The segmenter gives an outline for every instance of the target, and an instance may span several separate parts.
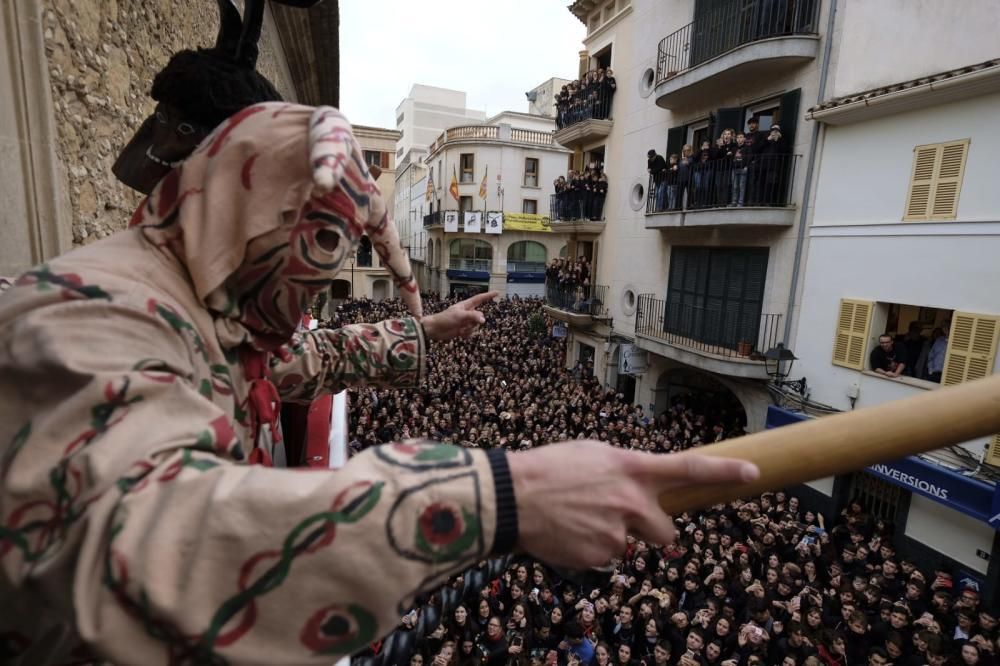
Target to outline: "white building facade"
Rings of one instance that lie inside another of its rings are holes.
[[[955,382],[996,370],[996,348],[1000,327],[1000,265],[993,258],[1000,247],[1000,191],[988,183],[997,142],[991,121],[1000,115],[993,28],[1000,20],[1000,5],[984,0],[945,6],[901,0],[873,3],[832,0],[805,2],[707,0],[661,3],[654,0],[578,0],[569,8],[588,29],[581,71],[611,66],[618,84],[608,117],[583,117],[556,131],[556,141],[573,150],[575,167],[602,160],[610,180],[605,227],[579,229],[576,236],[594,263],[593,284],[606,284],[609,319],[576,317],[550,306],[550,313],[569,322],[568,365],[592,358],[595,375],[658,415],[676,393],[727,390],[743,404],[748,432],[772,425],[774,390],[762,355],[782,344],[798,357],[789,379],[807,378],[808,401],[789,389],[782,399],[789,419],[876,404],[940,386],[921,378],[886,379],[871,372],[868,357],[882,332],[904,335],[912,322],[927,339],[939,328],[951,333],[947,357]],[[832,516],[850,500],[860,498],[882,518],[896,522],[900,547],[928,567],[944,558],[991,597],[1000,586],[1000,498],[992,472],[974,472],[988,442],[985,437],[954,452],[894,463],[795,489],[810,504]],[[658,201],[659,186],[647,172],[647,150],[666,158],[704,140],[714,142],[725,128],[744,131],[753,116],[765,132],[776,123],[787,146],[749,172],[744,201],[737,196],[732,168],[705,166],[700,185],[678,183],[676,199]],[[648,354],[642,375],[618,376],[618,355],[637,347]],[[765,189],[752,196],[753,180]]]
[[[486,116],[484,112],[466,108],[466,92],[419,84],[415,84],[396,108],[396,128],[401,133],[396,150],[396,158],[401,167],[409,163],[421,162],[426,156],[429,145],[435,140],[442,130],[455,126],[483,122]]]
[[[1000,142],[991,124],[1000,114],[1000,65],[993,39],[983,29],[1000,21],[1000,5],[985,1],[935,6],[933,22],[917,4],[896,0],[882,3],[842,3],[838,10],[837,37],[829,73],[831,96],[806,114],[820,135],[814,204],[807,236],[805,271],[794,335],[788,342],[798,357],[792,375],[807,377],[810,402],[845,411],[911,396],[1000,371],[996,358],[1000,321],[1000,262],[1000,193],[993,182]],[[993,596],[1000,585],[999,510],[1000,449],[997,438],[983,438],[958,447],[869,468],[866,472],[809,484],[822,501],[834,506],[846,497],[863,497],[881,506],[882,518],[894,521],[904,548],[929,562],[944,557]],[[893,342],[895,357],[906,366],[898,379],[877,373],[870,357],[884,334]],[[865,42],[879,21],[890,21],[907,42],[873,40],[863,56],[849,45]]]

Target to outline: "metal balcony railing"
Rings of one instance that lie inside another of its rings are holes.
[[[747,304],[726,303],[729,307],[714,308],[688,305],[656,298],[651,294],[643,294],[638,297],[636,316],[636,333],[661,340],[669,344],[730,358],[748,357],[755,352],[762,353],[772,348],[781,340],[781,314],[760,314]]]
[[[507,272],[510,273],[518,272],[531,273],[544,273],[546,269],[546,264],[544,262],[513,261],[509,260],[507,262]]]
[[[449,261],[449,269],[456,270],[486,272],[490,272],[492,261],[488,259],[479,259],[450,257]]]
[[[812,35],[818,32],[820,0],[730,0],[721,6],[664,38],[658,45],[656,80],[658,84],[739,46],[768,38],[791,35]]]
[[[592,285],[587,287],[576,285],[565,285],[546,282],[546,304],[552,307],[569,312],[603,318],[608,316],[607,295],[609,288],[605,285]]]
[[[748,160],[745,166],[738,167],[730,160],[712,160],[668,171],[663,174],[651,174],[648,182],[646,214],[674,211],[748,206],[785,207],[792,205],[791,188],[799,155],[759,155]]]
[[[580,89],[566,99],[557,101],[557,130],[565,129],[577,123],[589,120],[608,120],[612,118],[612,103],[615,90],[598,81]]]
[[[443,224],[443,215],[441,211],[437,211],[423,216],[423,226],[428,227],[436,225]]]
[[[550,195],[550,216],[552,220],[565,222],[582,220],[589,221],[604,221],[604,206],[605,198],[590,196],[579,197],[575,193],[564,192]]]

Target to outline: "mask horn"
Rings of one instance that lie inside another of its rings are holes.
[[[246,0],[242,33],[236,53],[236,62],[240,65],[249,69],[255,69],[259,53],[258,43],[260,39],[265,8],[265,0]]]
[[[241,36],[243,32],[243,23],[239,12],[233,0],[217,0],[220,20],[220,26],[215,46],[215,50],[228,57],[236,57],[239,51]]]

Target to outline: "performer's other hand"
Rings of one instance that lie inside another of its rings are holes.
[[[478,294],[451,306],[442,312],[424,316],[421,320],[426,336],[432,340],[447,340],[458,337],[469,337],[481,324],[485,323],[485,316],[476,309],[497,297],[499,292],[491,291],[482,294]]]
[[[665,491],[705,483],[747,483],[759,477],[759,469],[750,462],[689,453],[659,454],[622,450],[598,441],[583,440],[550,445],[508,455],[518,511],[520,548],[551,564],[582,568],[602,565],[625,550],[627,533],[649,542],[665,546],[675,539],[674,521],[659,508],[658,496]]]

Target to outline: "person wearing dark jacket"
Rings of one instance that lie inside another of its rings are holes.
[[[772,206],[778,205],[784,200],[786,156],[789,152],[787,143],[783,136],[779,125],[773,124],[770,129],[767,138],[761,143],[759,148],[755,145],[754,151],[755,155],[753,165],[757,167],[756,171],[758,176],[755,180],[756,189],[754,200],[758,205]]]
[[[483,666],[504,666],[508,658],[508,646],[504,633],[502,619],[497,616],[491,616],[486,627],[486,632],[480,635],[477,643],[477,647],[482,659]]]
[[[664,210],[666,203],[666,173],[667,165],[663,156],[656,153],[655,149],[650,149],[647,153],[647,169],[651,177],[654,191],[655,203],[655,211],[658,212]]]
[[[603,219],[603,209],[607,194],[608,188],[608,184],[607,175],[602,172],[598,178],[595,171],[591,184],[593,192],[592,194],[593,198],[590,213],[590,219],[595,221]]]

